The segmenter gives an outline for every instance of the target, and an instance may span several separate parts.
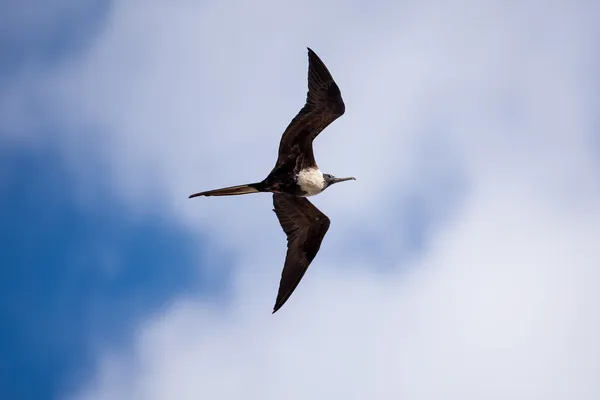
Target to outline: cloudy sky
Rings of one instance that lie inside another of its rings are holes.
[[[246,1],[29,0],[0,2],[0,236],[0,398],[13,399],[354,399],[600,399],[600,33],[598,1],[364,1],[309,0],[304,2]],[[271,316],[285,252],[285,237],[276,220],[269,195],[186,199],[191,192],[261,180],[274,164],[280,134],[305,101],[308,45],[324,60],[342,90],[347,112],[315,141],[316,156],[322,171],[358,179],[332,188],[312,200],[333,221],[322,248],[296,292],[279,312]]]

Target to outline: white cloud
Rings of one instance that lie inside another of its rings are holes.
[[[108,348],[99,359],[99,372],[75,397],[149,399],[214,397],[225,398],[452,398],[593,399],[600,395],[598,383],[600,329],[597,261],[600,214],[597,157],[590,148],[598,73],[592,69],[598,34],[593,16],[599,13],[595,4],[557,2],[423,2],[355,3],[327,1],[291,6],[276,1],[199,3],[185,1],[121,2],[115,4],[107,27],[85,55],[41,86],[45,94],[59,95],[74,133],[68,142],[74,167],[85,168],[81,132],[91,126],[103,133],[99,138],[118,190],[134,209],[156,207],[155,195],[194,229],[210,231],[215,244],[235,251],[240,258],[235,296],[226,311],[192,299],[182,299],[140,327],[135,348],[128,354],[114,354]],[[280,133],[302,105],[306,89],[306,45],[323,57],[342,89],[348,112],[317,139],[315,151],[322,169],[338,175],[356,175],[359,181],[336,186],[313,200],[334,221],[321,252],[290,302],[273,317],[270,312],[284,255],[284,240],[266,196],[187,200],[192,191],[262,179],[274,162]],[[427,246],[419,258],[406,260],[394,252],[412,238],[403,228],[401,200],[415,194],[434,223],[426,234]],[[375,275],[370,260],[380,255],[367,253],[353,259],[344,258],[345,244],[367,235],[391,257],[396,269]],[[464,184],[455,197],[451,181]]]
[[[104,359],[97,383],[99,391],[89,389],[79,398],[182,399],[205,397],[234,398],[376,398],[504,398],[530,399],[542,397],[557,399],[596,398],[600,325],[597,311],[597,284],[600,274],[595,264],[598,217],[586,220],[581,212],[566,217],[527,191],[516,191],[505,186],[481,188],[458,216],[456,224],[440,234],[429,252],[412,274],[393,274],[384,280],[352,269],[344,273],[323,263],[311,271],[311,279],[304,281],[284,312],[273,315],[258,312],[261,304],[270,304],[272,291],[267,279],[262,282],[249,274],[241,279],[240,292],[230,310],[219,315],[205,305],[185,300],[152,321],[142,330],[132,359]],[[125,365],[128,369],[125,376],[111,376]]]

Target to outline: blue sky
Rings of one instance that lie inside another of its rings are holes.
[[[93,150],[85,149],[89,170],[85,179],[93,180],[94,208],[82,207],[73,184],[73,176],[66,161],[61,143],[64,129],[52,113],[44,109],[45,104],[36,104],[36,98],[30,98],[28,116],[37,120],[32,134],[42,139],[33,144],[4,139],[0,152],[0,185],[3,195],[0,204],[0,218],[3,222],[1,259],[0,319],[4,333],[0,342],[0,352],[3,356],[0,365],[0,397],[15,399],[56,399],[93,373],[95,345],[107,342],[127,349],[133,330],[147,314],[167,304],[174,295],[187,293],[213,300],[227,293],[226,277],[231,260],[223,253],[220,258],[221,273],[207,276],[197,266],[204,247],[198,236],[170,220],[168,214],[136,215],[112,193],[112,186],[104,171],[103,160]],[[107,5],[90,2],[73,13],[56,14],[36,31],[36,19],[19,21],[22,16],[7,3],[3,4],[1,13],[7,21],[14,17],[14,30],[2,38],[2,53],[6,55],[0,65],[0,82],[9,82],[22,74],[53,69],[77,55],[95,35],[99,25],[105,23]],[[11,126],[6,121],[0,129],[5,139],[10,133]],[[24,31],[18,26],[20,22],[29,26]]]
[[[188,232],[159,217],[134,217],[110,194],[109,185],[96,178],[100,206],[92,212],[82,210],[75,200],[69,175],[58,150],[53,147],[23,150],[15,146],[2,151],[3,185],[2,218],[4,222],[2,260],[2,319],[6,334],[1,342],[3,358],[3,398],[50,398],[57,395],[75,379],[80,379],[91,371],[93,351],[91,340],[108,341],[125,345],[140,317],[166,303],[174,293],[200,291],[209,297],[225,289],[220,279],[200,279],[195,268],[197,245]]]
[[[598,248],[600,205],[597,109],[599,97],[597,3],[584,1],[539,3],[449,1],[345,3],[317,0],[291,6],[274,1],[217,3],[188,1],[118,2],[56,0],[51,2],[0,3],[0,176],[2,233],[0,295],[0,398],[22,399],[95,399],[282,398],[352,398],[479,399],[495,392],[499,398],[596,399],[599,395],[600,343]],[[320,253],[295,294],[279,313],[271,315],[286,244],[267,195],[187,200],[189,192],[258,180],[271,168],[281,132],[303,103],[306,89],[306,45],[321,55],[341,87],[348,111],[314,142],[317,159],[324,172],[359,178],[316,197],[313,202],[333,220]]]

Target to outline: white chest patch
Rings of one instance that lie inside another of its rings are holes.
[[[306,192],[306,196],[312,196],[318,194],[323,191],[325,181],[322,173],[319,169],[314,168],[310,169],[305,169],[300,171],[298,175],[298,184],[303,191]]]

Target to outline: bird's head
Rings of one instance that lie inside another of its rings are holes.
[[[324,189],[336,183],[337,183],[350,180],[357,180],[353,177],[338,178],[330,174],[323,174],[324,181],[325,183],[325,187]]]

